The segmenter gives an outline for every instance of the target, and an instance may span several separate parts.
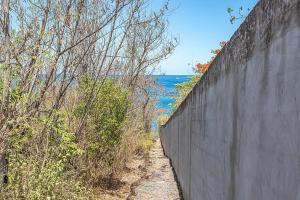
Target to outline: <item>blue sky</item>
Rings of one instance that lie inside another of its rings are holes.
[[[239,26],[242,20],[237,21],[233,24],[230,23],[228,14],[226,10],[230,7],[237,10],[241,6],[252,9],[254,7],[258,0],[170,0],[170,8],[178,8],[169,16],[170,28],[170,35],[179,36],[180,40],[180,44],[172,55],[164,61],[159,64],[161,73],[172,74],[180,74],[184,75],[188,74],[192,74],[192,66],[188,66],[188,63],[193,64],[198,62],[203,63],[209,60],[212,55],[210,52],[218,47],[220,41],[228,41]],[[163,0],[154,0],[156,4],[161,4]]]

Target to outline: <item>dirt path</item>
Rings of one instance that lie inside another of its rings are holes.
[[[99,200],[123,200],[127,199],[129,195],[130,195],[132,190],[132,186],[138,184],[142,178],[143,177],[144,177],[146,173],[145,162],[145,157],[136,155],[131,161],[131,162],[127,164],[127,168],[119,179],[114,180],[114,186],[110,188],[95,188],[95,193],[98,198],[95,199]]]
[[[134,196],[129,199],[137,200],[180,200],[178,188],[168,159],[163,155],[163,151],[161,145],[160,140],[157,140],[154,146],[149,153],[149,159],[148,163],[146,167],[147,172],[145,177],[134,190]]]
[[[127,168],[120,179],[116,180],[113,188],[96,188],[96,193],[99,198],[95,199],[108,200],[174,200],[178,200],[180,199],[176,181],[173,174],[172,169],[169,163],[169,159],[164,156],[160,141],[161,140],[157,140],[152,148],[149,153],[149,156],[144,157],[142,156],[135,156],[129,164],[128,162]]]

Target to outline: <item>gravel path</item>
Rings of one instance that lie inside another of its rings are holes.
[[[177,184],[175,180],[173,175],[172,168],[169,163],[169,159],[164,156],[160,141],[161,140],[157,140],[153,148],[149,153],[149,162],[146,167],[147,173],[146,178],[141,181],[139,185],[135,189],[135,195],[133,199],[138,200],[180,200]]]

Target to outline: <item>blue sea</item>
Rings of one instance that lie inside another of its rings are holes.
[[[156,83],[162,91],[158,92],[158,101],[156,105],[157,108],[160,109],[164,109],[164,113],[168,113],[167,114],[171,113],[172,109],[170,105],[172,103],[173,103],[172,97],[177,94],[176,91],[176,84],[188,81],[193,76],[189,75],[154,75],[152,76],[156,79]]]

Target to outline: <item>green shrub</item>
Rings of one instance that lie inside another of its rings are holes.
[[[95,169],[101,168],[103,173],[111,174],[114,170],[112,166],[115,158],[115,153],[122,139],[123,127],[126,120],[127,109],[129,105],[129,91],[116,83],[112,80],[107,80],[102,84],[98,82],[96,84],[95,90],[99,91],[95,96],[95,98],[90,108],[87,113],[86,121],[83,133],[80,140],[85,142],[83,145],[86,150],[84,157],[84,161],[89,179],[93,179],[89,176],[95,176],[96,180],[98,175],[94,172],[90,171],[98,171]],[[87,97],[93,87],[93,81],[87,77],[84,77],[79,84],[79,92],[85,97]],[[85,108],[85,104],[87,100],[84,97],[75,112],[76,117],[81,117]]]
[[[65,116],[58,112],[50,118],[46,117],[32,118],[28,117],[20,118],[13,122],[9,139],[8,160],[9,160],[8,173],[8,184],[1,193],[0,197],[4,199],[87,199],[90,195],[86,188],[80,184],[80,180],[76,180],[75,172],[70,165],[71,161],[83,152],[75,143],[75,136],[69,129],[65,121]]]

